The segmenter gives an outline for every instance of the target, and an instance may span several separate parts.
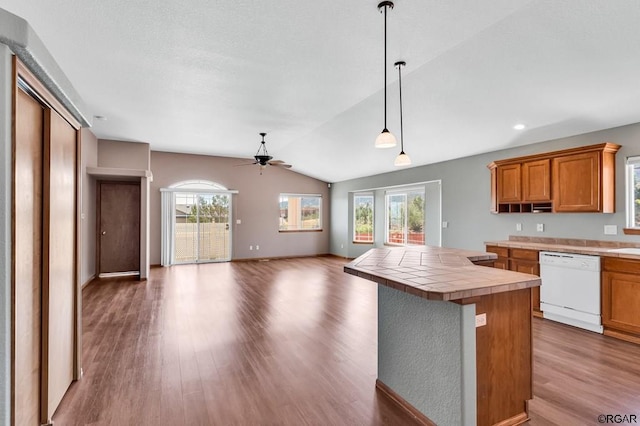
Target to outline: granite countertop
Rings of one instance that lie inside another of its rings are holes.
[[[409,247],[395,247],[373,248],[344,267],[344,272],[402,291],[431,300],[453,301],[495,293],[504,292],[539,286],[541,281],[538,276],[474,265],[473,261],[494,260],[497,256],[492,253],[428,246],[413,246]]]
[[[640,260],[640,254],[612,252],[611,250],[629,248],[640,248],[640,244],[622,242],[593,240],[575,239],[542,237],[510,236],[509,240],[493,241],[486,241],[485,244],[488,245],[509,248],[516,248],[567,253],[571,253]]]

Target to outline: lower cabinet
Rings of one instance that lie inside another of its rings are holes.
[[[485,251],[497,254],[498,258],[494,262],[494,267],[497,268],[540,276],[539,257],[539,251],[537,250],[514,248],[510,248],[487,245]],[[534,287],[532,290],[532,302],[533,316],[542,317],[542,313],[540,309],[540,287]]]
[[[602,257],[602,320],[604,328],[604,334],[640,344],[640,261]]]

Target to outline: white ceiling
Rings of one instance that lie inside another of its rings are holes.
[[[156,150],[251,158],[259,147],[259,132],[267,132],[268,153],[293,165],[292,170],[331,182],[396,170],[392,163],[400,148],[376,150],[372,143],[383,126],[383,16],[377,11],[377,0],[324,1],[282,0],[275,2],[252,0],[143,1],[139,0],[0,0],[0,7],[26,19],[45,44],[89,108],[89,115],[107,116],[107,121],[94,120],[92,131],[100,138],[147,142]],[[388,128],[399,137],[398,90],[395,60],[408,62],[403,71],[404,146],[415,166],[632,123],[640,121],[640,4],[637,0],[488,0],[395,0],[395,8],[388,12]],[[528,126],[521,132],[511,128],[520,121]]]

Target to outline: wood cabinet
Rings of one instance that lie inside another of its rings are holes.
[[[558,157],[553,159],[554,187],[554,211],[561,212],[596,212],[600,210],[601,201],[600,178],[601,171],[600,156],[597,151]]]
[[[494,268],[497,268],[535,275],[540,275],[539,258],[539,251],[535,250],[515,248],[510,248],[487,245],[485,251],[497,254],[498,258],[494,262]],[[542,317],[542,313],[540,309],[540,288],[535,286],[532,290],[532,306],[534,316]]]
[[[583,147],[496,161],[488,165],[491,172],[491,211],[495,213],[559,212],[590,212],[613,213],[615,209],[615,155],[621,146],[610,143],[602,143]]]
[[[551,201],[551,170],[549,158],[541,160],[531,161],[522,164],[522,198],[523,202]]]
[[[497,200],[498,198],[498,203],[520,202],[522,200],[521,187],[521,164],[511,164],[509,165],[501,166],[497,167],[498,191]]]
[[[602,320],[604,328],[604,334],[640,344],[640,261],[625,259],[602,257]]]

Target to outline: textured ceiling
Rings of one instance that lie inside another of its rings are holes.
[[[266,131],[269,154],[294,165],[292,170],[331,182],[395,170],[392,162],[400,149],[375,150],[372,143],[383,126],[383,18],[376,8],[377,1],[362,0],[313,2],[307,0],[259,1],[192,1],[0,0],[0,7],[29,21],[87,105],[90,115],[107,116],[107,121],[94,121],[92,131],[100,138],[147,142],[156,150],[251,158],[260,144],[259,132]],[[388,15],[389,129],[399,137],[397,71],[392,67],[395,60],[404,59],[403,84],[405,152],[419,165],[632,123],[640,122],[640,6],[636,0],[533,1],[515,0],[459,0],[453,1],[397,0]],[[520,121],[528,127],[521,132],[511,128]]]

